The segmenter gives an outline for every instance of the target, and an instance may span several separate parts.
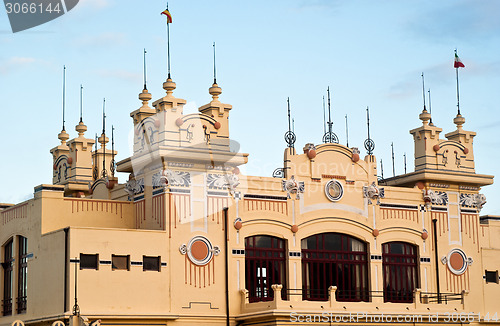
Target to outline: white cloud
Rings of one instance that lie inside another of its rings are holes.
[[[35,58],[27,57],[12,57],[2,62],[0,62],[0,74],[6,74],[14,70],[16,70],[22,68],[31,64],[35,62],[36,60]]]
[[[107,0],[80,0],[79,2],[79,6],[82,7],[90,7],[96,9],[101,9],[109,6],[110,4],[111,3]]]
[[[115,45],[121,45],[126,43],[126,39],[125,34],[121,33],[105,32],[107,33],[103,33],[96,35],[91,35],[76,39],[73,42],[74,45],[81,47],[90,47],[94,46],[99,47],[107,47]]]
[[[122,80],[127,80],[137,82],[137,81],[142,79],[142,74],[125,70],[121,69],[117,69],[113,70],[98,70],[96,73],[102,77],[107,77],[116,78]]]

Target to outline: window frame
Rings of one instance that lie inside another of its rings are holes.
[[[390,241],[382,244],[382,272],[383,282],[384,302],[401,303],[413,303],[413,291],[419,287],[420,282],[419,263],[418,246],[414,244],[402,241]],[[386,248],[392,248],[390,247],[395,244],[402,245],[403,253],[396,253],[386,252]],[[397,289],[405,286],[409,288],[405,290]],[[392,288],[397,288],[394,290],[387,290]],[[407,277],[409,273],[412,277]],[[386,281],[389,280],[389,285]],[[413,255],[411,252],[413,249]],[[414,263],[411,262],[413,259]]]
[[[143,255],[143,271],[154,271],[161,272],[161,256],[153,256]],[[156,259],[158,263],[158,268],[156,269],[146,269],[145,259]]]
[[[499,272],[498,270],[492,271],[485,270],[485,281],[488,285],[488,283],[492,283],[499,284]],[[493,273],[495,280],[493,281],[489,281],[488,278],[488,274],[492,275]]]
[[[245,286],[249,293],[249,302],[270,301],[274,300],[274,290],[270,287],[274,284],[282,284],[281,296],[284,301],[287,297],[287,280],[288,276],[287,243],[286,239],[264,234],[250,236],[245,238]],[[264,237],[269,238],[271,247],[257,246],[257,240]]]
[[[112,270],[112,271],[119,270],[123,270],[130,271],[130,255],[118,255],[112,254],[111,264]],[[114,267],[114,259],[117,258],[124,258],[127,260],[126,265],[127,265],[126,268],[120,268]]]
[[[353,302],[370,301],[370,265],[368,261],[369,254],[368,250],[369,248],[368,244],[364,241],[348,234],[335,232],[325,232],[311,235],[305,238],[301,239],[302,286],[302,296],[303,300],[314,301],[327,301],[329,297],[328,287],[333,286],[337,286],[336,297],[336,301]],[[362,244],[362,250],[354,250],[352,246]],[[309,243],[310,240],[314,244],[313,248],[305,248]],[[359,242],[353,244],[353,240]],[[335,245],[330,248],[327,247],[331,245]]]
[[[3,286],[2,315],[5,316],[9,316],[13,314],[12,303],[14,288],[14,242],[12,237],[5,244],[2,248],[4,256],[2,264],[3,270]]]
[[[82,270],[99,270],[99,254],[90,254],[80,253],[79,262],[79,269]],[[94,256],[96,260],[96,265],[97,266],[93,267],[82,266],[82,257],[85,257],[83,256],[91,257],[89,256]]]
[[[17,306],[17,314],[25,313],[27,310],[27,272],[28,266],[28,239],[22,236],[18,236],[18,283]]]

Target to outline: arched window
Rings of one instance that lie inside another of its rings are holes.
[[[413,302],[413,290],[418,287],[418,266],[417,247],[411,244],[403,242],[389,242],[382,245],[383,253],[384,292],[384,302]]]
[[[245,272],[246,288],[249,292],[249,302],[266,301],[274,300],[274,293],[271,287],[274,284],[280,284],[283,286],[282,291],[282,298],[286,299],[286,275],[285,242],[284,240],[276,237],[264,235],[258,235],[245,238]]]
[[[3,277],[4,281],[3,284],[4,286],[2,306],[2,312],[3,316],[12,315],[12,307],[13,285],[13,265],[14,261],[13,248],[13,238],[5,244],[3,248],[4,254],[4,259],[2,263],[3,271]]]
[[[328,300],[328,288],[331,286],[337,286],[336,299],[340,301],[368,301],[369,297],[368,282],[367,247],[364,242],[348,235],[337,233],[324,233],[311,236],[302,240],[301,245],[302,250],[303,286],[303,298],[306,300],[315,300],[324,301]]]

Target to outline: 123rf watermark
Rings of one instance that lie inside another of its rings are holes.
[[[492,322],[498,322],[498,312],[492,313],[488,312],[484,314],[471,312],[467,313],[463,312],[443,312],[423,315],[421,314],[373,314],[365,312],[348,313],[344,314],[339,314],[324,312],[321,314],[303,314],[295,312],[290,312],[290,322],[303,323],[356,323],[360,322],[373,323],[436,323],[440,322],[451,323]]]
[[[63,15],[73,8],[78,4],[79,0],[4,0],[5,9],[8,16],[13,33],[21,31],[40,25],[57,18]]]

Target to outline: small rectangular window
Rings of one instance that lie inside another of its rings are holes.
[[[499,281],[498,270],[496,271],[485,271],[486,281],[486,283],[499,283]]]
[[[153,257],[151,256],[143,256],[143,271],[160,271],[160,265],[161,267],[160,260],[160,256]]]
[[[80,254],[80,269],[93,269],[97,270],[98,268],[98,263],[99,259],[98,258],[98,254]]]
[[[130,256],[128,255],[112,255],[112,270],[130,270]]]

